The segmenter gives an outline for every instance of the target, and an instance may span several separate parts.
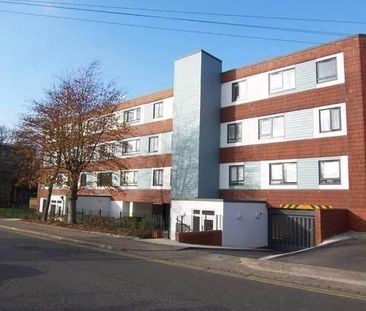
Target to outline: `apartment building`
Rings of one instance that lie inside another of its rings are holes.
[[[256,64],[222,72],[222,61],[202,50],[175,61],[173,89],[162,91],[122,103],[119,108],[124,120],[136,129],[132,137],[121,143],[120,157],[124,158],[129,169],[122,172],[96,172],[83,175],[80,183],[91,185],[87,195],[82,192],[78,202],[78,208],[101,209],[111,215],[154,217],[165,223],[166,228],[170,227],[170,237],[174,239],[177,231],[222,231],[221,244],[229,246],[251,247],[270,246],[306,247],[319,243],[330,235],[350,229],[366,231],[366,154],[365,150],[366,112],[366,52],[366,35],[357,35],[348,38]],[[63,188],[57,189],[52,199],[56,207],[63,208]],[[121,190],[108,194],[103,187],[110,182],[119,183]],[[40,201],[45,200],[45,193],[40,191]]]

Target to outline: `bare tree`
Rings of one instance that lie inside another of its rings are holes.
[[[67,176],[67,186],[69,194],[68,223],[76,223],[76,204],[79,190],[84,186],[79,183],[81,173],[91,171],[119,170],[124,168],[123,162],[119,157],[122,146],[122,141],[130,131],[129,127],[123,122],[123,118],[118,114],[117,109],[122,99],[122,93],[116,88],[112,82],[105,83],[101,77],[98,63],[94,62],[90,66],[69,73],[58,78],[53,88],[46,92],[46,98],[44,102],[34,102],[32,109],[32,115],[23,118],[24,133],[31,132],[22,136],[35,137],[31,139],[37,142],[37,151],[43,161],[38,178],[48,182],[48,188],[52,190],[52,186],[58,174],[62,173]]]

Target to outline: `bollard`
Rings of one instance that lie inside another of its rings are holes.
[[[102,213],[101,215],[101,209],[99,209],[99,215],[101,218]]]

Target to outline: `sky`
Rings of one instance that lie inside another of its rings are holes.
[[[244,66],[323,43],[339,39],[348,34],[366,33],[366,1],[362,0],[336,1],[332,0],[309,0],[305,1],[283,0],[228,0],[224,1],[202,0],[47,0],[51,2],[121,6],[125,9],[99,9],[129,13],[214,21],[270,27],[266,29],[229,25],[169,20],[136,16],[65,10],[57,8],[16,5],[14,0],[4,1],[0,0],[0,11],[11,11],[113,22],[134,24],[155,27],[177,28],[192,31],[216,32],[239,35],[305,41],[304,43],[276,41],[180,32],[83,22],[36,16],[20,15],[0,12],[0,125],[16,126],[22,113],[26,112],[31,105],[32,100],[42,99],[45,90],[52,85],[56,77],[72,69],[86,66],[99,59],[106,80],[114,80],[118,88],[123,91],[128,99],[140,96],[173,86],[173,72],[174,60],[198,50],[203,49],[219,58],[223,61],[223,70]],[[246,17],[222,16],[222,14],[234,14],[256,16],[357,21],[362,23],[353,24],[310,21],[299,21]],[[181,11],[195,11],[221,14],[217,16],[137,10],[134,9],[159,9]],[[275,27],[296,29],[296,31],[281,31],[273,29]],[[298,29],[312,31],[315,33],[299,33]],[[319,31],[333,33],[319,35]]]

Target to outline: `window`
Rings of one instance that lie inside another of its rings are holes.
[[[136,139],[134,140],[124,141],[122,145],[122,150],[123,154],[138,153],[140,150],[140,139]]]
[[[153,170],[153,186],[162,186],[163,184],[163,170],[161,169],[155,169],[157,170]]]
[[[123,119],[125,123],[132,123],[140,121],[141,113],[141,108],[134,108],[136,109],[132,109],[125,111],[124,111],[123,115]]]
[[[259,119],[259,139],[270,138],[279,138],[284,136],[284,116],[276,116],[278,117],[273,117],[261,119]]]
[[[340,162],[340,161],[341,160],[327,160],[323,161],[319,161],[319,183],[320,185],[329,184],[341,184]]]
[[[269,89],[270,93],[274,93],[291,89],[295,88],[295,69],[293,68],[276,72],[272,73],[269,74]]]
[[[227,125],[227,143],[229,143],[240,142],[242,139],[242,130],[241,123],[233,123]]]
[[[234,102],[240,99],[246,98],[247,94],[247,81],[245,80],[241,81],[232,83],[232,102]]]
[[[153,117],[154,119],[158,118],[163,117],[163,102],[158,102],[160,103],[155,103],[153,106]]]
[[[64,183],[64,179],[62,174],[58,174],[56,178],[56,187],[62,187]]]
[[[84,173],[83,172],[80,176],[80,186],[82,187],[86,187],[87,185],[87,175]]]
[[[100,187],[107,187],[112,186],[112,173],[110,172],[106,172],[108,173],[98,173],[97,176],[97,186]]]
[[[286,163],[274,163],[270,164],[270,183],[271,185],[292,184],[296,184],[297,182],[297,163],[295,162],[290,162]]]
[[[125,172],[121,172],[121,178],[120,185],[122,186],[137,185],[137,181],[138,171],[123,171]]]
[[[317,83],[321,83],[330,81],[337,80],[337,64],[336,57],[332,58],[319,61],[316,64]]]
[[[240,185],[244,184],[244,166],[242,165],[236,165],[234,166],[229,166],[229,185]]]
[[[159,137],[157,136],[153,136],[155,137],[149,137],[149,153],[151,153],[158,152],[159,144]]]
[[[335,108],[325,109],[320,110],[319,113],[320,127],[320,131],[321,133],[326,132],[337,131],[341,130],[341,110],[340,106]]]

